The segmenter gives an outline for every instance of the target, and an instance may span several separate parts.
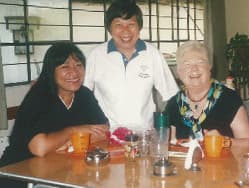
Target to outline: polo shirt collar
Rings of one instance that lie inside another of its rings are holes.
[[[143,50],[146,50],[146,46],[144,41],[140,39],[139,38],[136,44],[136,51],[137,53]],[[116,47],[113,39],[112,39],[108,42],[107,53],[118,51]]]

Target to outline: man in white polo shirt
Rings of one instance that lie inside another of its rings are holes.
[[[145,130],[153,126],[153,113],[156,109],[153,99],[153,86],[159,92],[163,100],[166,101],[178,92],[178,87],[169,68],[162,55],[157,48],[139,38],[140,31],[143,25],[142,14],[141,9],[133,2],[120,0],[113,3],[108,9],[106,13],[106,26],[112,37],[112,39],[98,46],[92,51],[87,60],[85,80],[84,85],[93,90],[96,97],[105,114],[109,120],[111,130],[114,130],[118,127],[123,126],[132,129],[138,129]]]

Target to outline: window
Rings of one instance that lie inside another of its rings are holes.
[[[110,36],[104,27],[104,11],[108,8],[109,4],[107,0],[45,0],[41,1],[37,0],[0,0],[0,28],[1,36],[0,36],[4,81],[5,86],[19,85],[29,83],[39,76],[44,54],[48,47],[56,41],[61,40],[68,40],[77,44],[87,56],[92,48],[96,45],[110,39]],[[174,62],[174,57],[176,49],[182,42],[189,40],[204,40],[203,24],[204,20],[204,4],[205,0],[141,0],[137,1],[143,12],[144,16],[144,26],[141,32],[141,38],[152,43],[157,46],[168,60],[168,63]]]

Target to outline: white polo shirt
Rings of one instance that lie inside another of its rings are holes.
[[[111,49],[113,41],[111,40],[108,48],[108,42],[102,44],[98,46],[92,51],[87,59],[85,78],[84,85],[93,91],[102,109],[109,120],[111,131],[121,126],[124,126],[132,129],[136,129],[140,128],[144,130],[149,129],[153,124],[153,112],[156,110],[152,94],[152,88],[155,87],[162,97],[165,102],[178,91],[178,87],[168,66],[164,58],[157,48],[146,42],[139,40],[139,44],[142,44],[142,48],[137,45],[137,54],[130,60],[126,66],[125,66],[122,54],[116,50]]]

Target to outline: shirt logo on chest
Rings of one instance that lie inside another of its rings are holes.
[[[141,78],[147,78],[151,77],[151,76],[148,71],[149,69],[150,68],[146,65],[140,65],[140,70],[138,76]]]

